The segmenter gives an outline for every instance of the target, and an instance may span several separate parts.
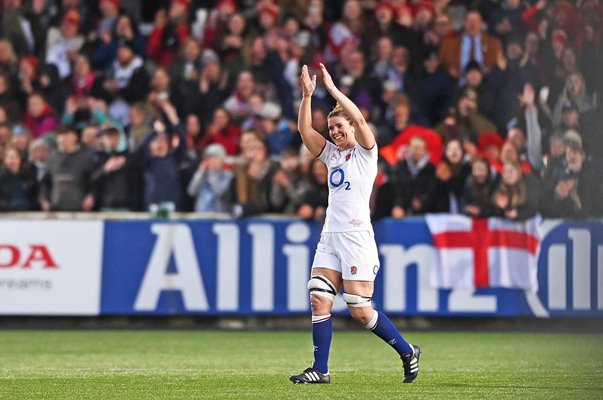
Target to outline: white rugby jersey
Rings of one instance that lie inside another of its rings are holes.
[[[376,143],[370,151],[358,144],[354,147],[341,152],[336,145],[327,141],[325,147],[318,157],[328,168],[328,175],[329,197],[323,232],[373,231],[370,216],[370,208],[369,203],[378,168],[377,166],[378,154]]]

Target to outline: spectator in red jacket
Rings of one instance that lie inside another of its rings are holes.
[[[239,142],[241,134],[241,130],[239,126],[231,122],[231,118],[229,112],[221,106],[214,111],[212,119],[207,127],[203,137],[199,143],[199,149],[204,150],[209,144],[216,143],[221,144],[225,149],[228,155],[237,155],[239,151]]]
[[[147,48],[147,53],[149,57],[163,67],[168,67],[176,58],[181,44],[186,38],[190,36],[190,28],[188,24],[188,15],[190,4],[190,0],[172,0],[168,12],[164,9],[159,9],[155,15],[154,28],[149,37]]]
[[[54,131],[58,126],[58,121],[52,109],[48,104],[43,96],[39,93],[33,93],[28,97],[27,108],[24,123],[27,128],[35,139]]]

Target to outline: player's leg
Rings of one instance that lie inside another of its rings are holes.
[[[334,254],[329,244],[329,235],[323,235],[318,245],[314,260],[310,279],[307,286],[310,294],[312,317],[312,333],[314,352],[314,360],[312,366],[298,375],[291,376],[290,380],[295,383],[330,383],[330,377],[328,373],[328,363],[332,334],[332,327],[331,312],[334,299],[342,284],[340,261]]]
[[[377,250],[373,235],[367,232],[351,232],[341,236],[340,248],[345,249],[341,252],[342,272],[344,290],[343,299],[347,303],[351,316],[361,324],[395,349],[402,359],[405,373],[404,382],[412,382],[418,374],[418,360],[420,353],[418,346],[413,346],[406,341],[390,319],[383,313],[372,308],[371,300],[374,290],[374,280],[379,269],[379,263]]]
[[[404,383],[411,383],[417,376],[419,371],[419,367],[418,363],[420,354],[420,348],[407,342],[393,323],[383,312],[375,310],[371,304],[371,299],[373,291],[373,282],[365,281],[354,281],[344,280],[344,292],[343,296],[352,317],[365,327],[391,346],[399,355],[403,363],[404,371]]]
[[[323,373],[328,373],[328,363],[332,334],[332,325],[331,312],[335,295],[341,286],[341,273],[333,270],[322,268],[312,268],[312,277],[309,282],[308,286],[310,293],[310,297],[312,312],[312,333],[314,349],[314,360],[313,367]]]
[[[331,312],[334,299],[341,285],[341,273],[327,268],[313,268],[311,277],[308,283],[308,289],[310,293],[310,298],[312,314],[312,328],[313,352],[314,360],[312,366],[304,370],[301,374],[291,376],[290,379],[293,383],[330,383],[330,377],[328,368],[328,364],[332,335],[332,327]]]

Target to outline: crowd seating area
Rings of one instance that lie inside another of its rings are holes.
[[[439,212],[524,220],[539,214],[545,217],[578,219],[603,217],[603,181],[598,174],[603,166],[603,116],[599,104],[603,91],[603,6],[599,0],[334,0],[220,0],[214,1],[192,0],[3,0],[0,16],[0,212],[54,211],[119,212],[170,210],[182,213],[227,213],[237,218],[269,213],[322,220],[328,200],[328,170],[302,144],[297,128],[297,110],[302,93],[299,84],[300,67],[307,64],[312,74],[319,74],[319,63],[326,65],[338,87],[356,103],[371,125],[380,150],[379,172],[371,200],[373,218],[401,218]],[[329,140],[327,115],[335,105],[319,79],[312,101],[314,128]]]

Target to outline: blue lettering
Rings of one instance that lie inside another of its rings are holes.
[[[344,171],[340,168],[338,168],[333,170],[330,174],[329,179],[331,186],[335,187],[339,187],[344,181]],[[334,178],[336,174],[337,172],[339,175],[339,181],[335,182]]]

